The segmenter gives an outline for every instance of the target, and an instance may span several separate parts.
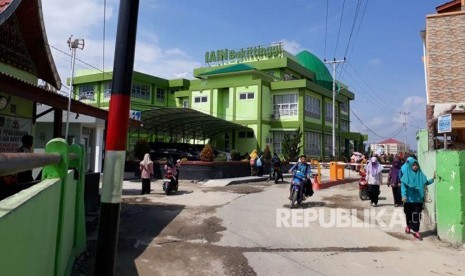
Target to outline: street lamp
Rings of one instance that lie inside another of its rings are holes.
[[[71,71],[70,86],[68,98],[67,114],[66,121],[65,135],[65,139],[68,140],[69,128],[69,118],[71,103],[71,99],[73,92],[73,86],[74,72],[76,53],[76,49],[80,49],[83,50],[84,48],[85,42],[84,44],[84,39],[76,39],[72,42],[72,34],[67,41],[69,47],[72,52],[71,61]]]

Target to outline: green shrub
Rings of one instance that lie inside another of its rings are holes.
[[[231,160],[235,161],[239,161],[241,157],[239,151],[238,151],[234,149],[232,149],[230,153],[231,156]]]
[[[214,161],[217,161],[222,162],[227,161],[227,156],[223,153],[219,153],[218,156],[217,155],[215,159],[214,157]]]

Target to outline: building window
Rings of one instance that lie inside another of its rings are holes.
[[[238,134],[239,138],[254,138],[254,132],[252,131],[240,131]]]
[[[79,95],[79,100],[88,100],[95,101],[95,93],[94,84],[83,84],[85,85],[81,85],[78,87]]]
[[[250,99],[254,99],[254,93],[252,92],[246,92],[244,93],[240,93],[239,95],[239,99],[243,100]]]
[[[305,98],[305,116],[311,117],[314,118],[319,119],[321,118],[321,114],[320,99],[310,96],[306,95]]]
[[[298,113],[298,95],[296,94],[287,94],[285,95],[274,95],[273,100],[273,109],[275,117],[275,118],[281,116],[296,116]]]
[[[342,132],[348,132],[349,130],[349,121],[345,120],[343,120],[341,119],[340,123],[340,127]]]
[[[111,97],[112,87],[112,82],[110,81],[104,83],[104,98],[109,98]]]
[[[273,151],[277,153],[277,154],[281,154],[282,152],[282,140],[283,140],[285,135],[288,134],[292,133],[290,132],[272,132],[273,138],[272,142],[273,140],[272,146],[273,144]]]
[[[156,93],[156,101],[159,102],[164,103],[165,99],[165,90],[160,88],[157,88]]]
[[[325,156],[327,156],[327,157],[332,155],[332,135],[324,135],[325,142],[324,145]]]
[[[331,102],[325,102],[325,121],[328,122],[332,122],[332,118],[333,106]]]
[[[305,154],[311,156],[320,156],[321,154],[321,134],[316,132],[306,132],[305,135]]]
[[[198,97],[194,97],[194,102],[197,103],[203,103],[207,102],[207,96],[196,96]]]
[[[340,105],[340,111],[346,113],[348,113],[348,102],[341,102]]]
[[[150,87],[149,85],[141,84],[137,84],[137,83],[132,85],[131,96],[132,98],[136,98],[140,99],[149,100],[150,98]]]

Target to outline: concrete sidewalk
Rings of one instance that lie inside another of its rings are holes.
[[[321,168],[321,187],[322,189],[331,187],[337,185],[356,181],[361,177],[358,173],[349,169],[344,169],[344,178],[337,180],[330,180],[330,173],[329,169]],[[232,178],[218,179],[214,179],[206,181],[203,185],[207,187],[221,187],[229,185],[238,184],[267,181],[268,175],[262,176],[249,176]],[[283,175],[286,180],[290,181],[291,176],[288,172]],[[316,173],[316,170],[312,170],[313,173]]]

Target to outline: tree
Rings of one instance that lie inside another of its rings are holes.
[[[265,161],[270,161],[272,157],[271,151],[269,147],[269,145],[266,145],[263,153],[263,157]]]
[[[282,142],[282,152],[284,156],[287,161],[296,161],[302,147],[300,144],[301,143],[302,133],[300,127],[295,131],[290,133],[286,133],[283,138]]]
[[[201,150],[200,156],[200,160],[206,162],[210,162],[214,161],[215,157],[213,149],[210,144],[206,144],[202,151]]]

